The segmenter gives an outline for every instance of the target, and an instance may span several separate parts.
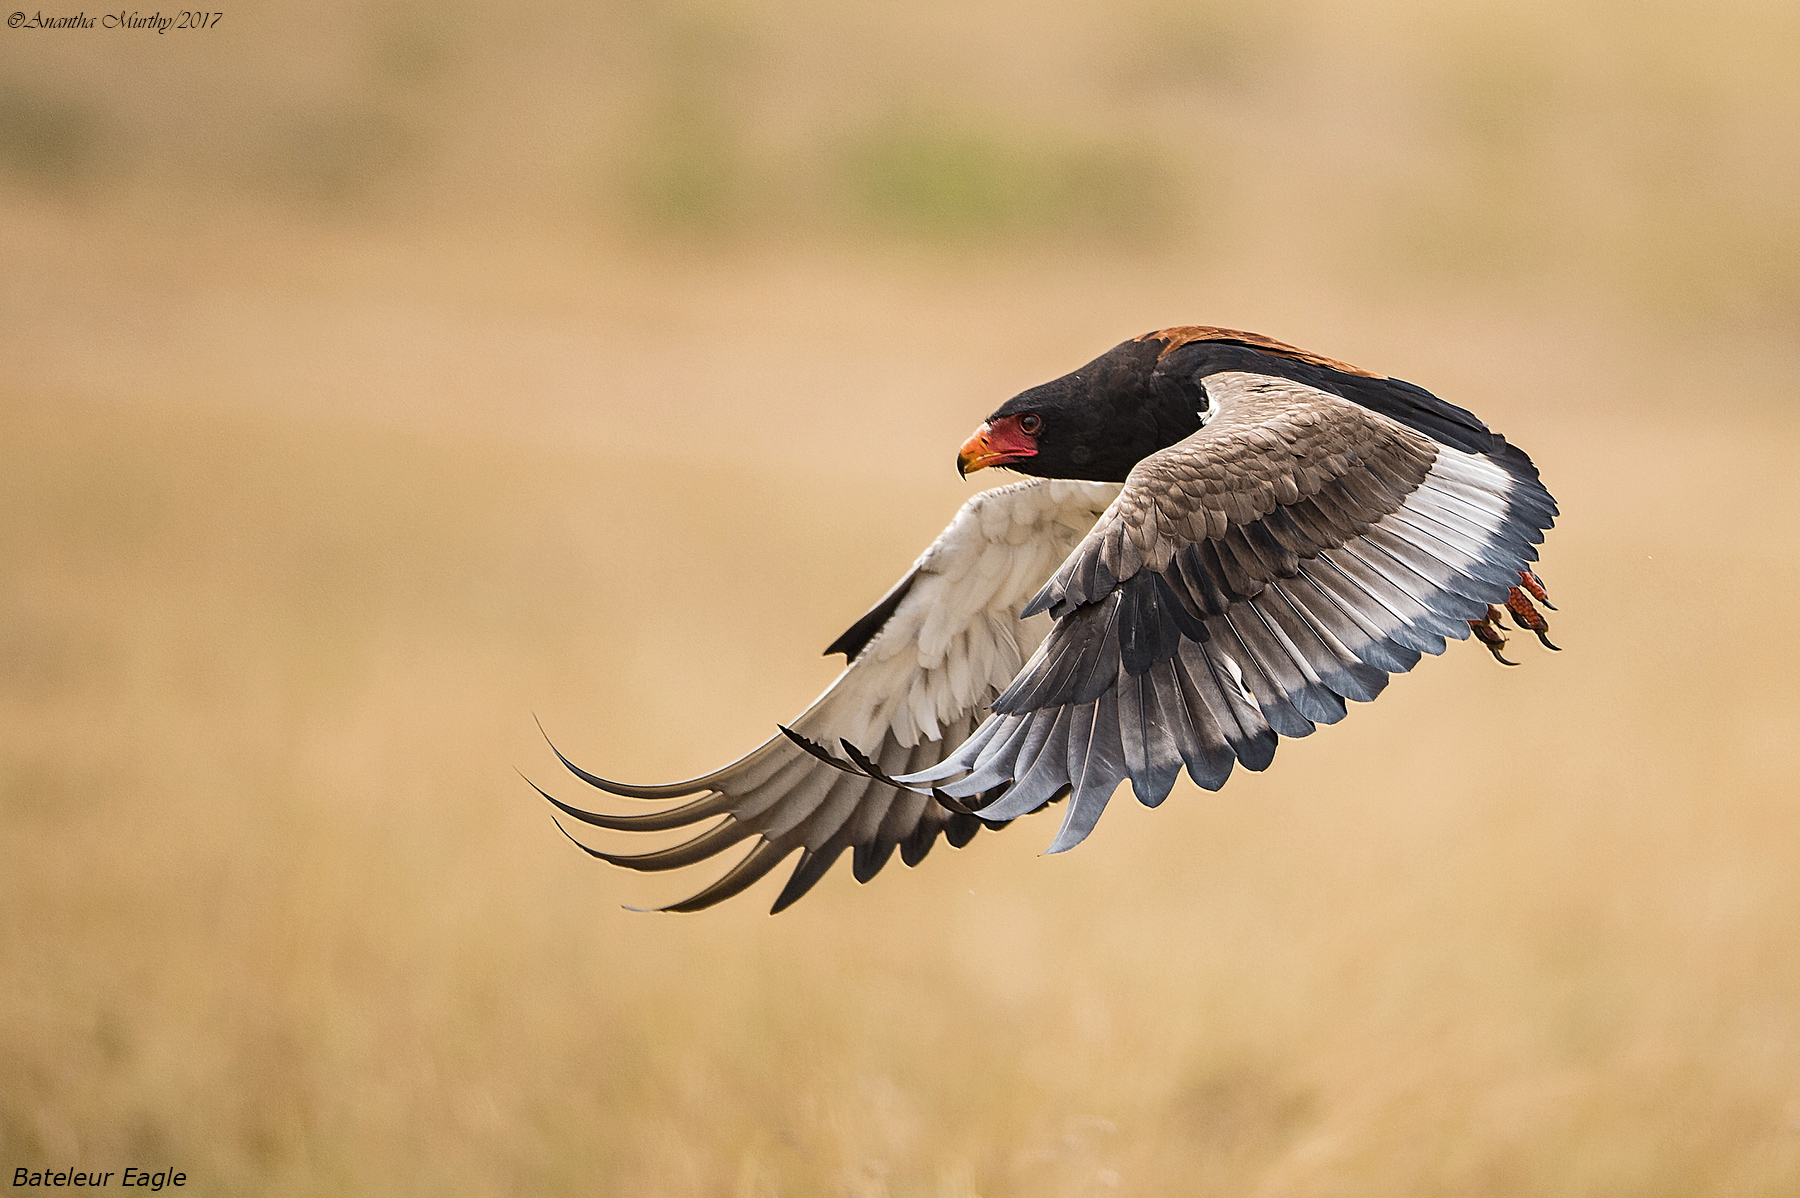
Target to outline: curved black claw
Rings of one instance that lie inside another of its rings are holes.
[[[1510,592],[1505,610],[1517,627],[1533,632],[1545,647],[1554,651],[1561,650],[1547,638],[1548,623],[1541,613],[1535,608],[1525,590],[1515,586]],[[1542,591],[1541,584],[1535,584],[1535,575],[1527,578],[1528,572],[1521,572],[1521,579],[1527,579],[1525,587],[1535,594]]]
[[[1546,590],[1542,581],[1531,569],[1520,570],[1521,584],[1529,594],[1549,610],[1554,611],[1559,609],[1548,600]]]
[[[1485,619],[1468,621],[1471,632],[1480,643],[1489,650],[1494,659],[1503,665],[1514,666],[1519,664],[1503,657],[1501,652],[1508,639],[1502,630],[1504,610],[1495,604],[1489,608]]]
[[[559,819],[552,815],[552,820],[559,831],[573,844],[592,857],[603,860],[609,860],[608,855],[585,844],[574,837],[564,828]],[[563,807],[554,799],[550,800],[558,806]],[[545,794],[546,799],[551,797]]]

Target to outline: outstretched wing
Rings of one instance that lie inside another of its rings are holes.
[[[1129,776],[1140,801],[1153,806],[1164,800],[1183,766],[1200,787],[1217,790],[1238,762],[1255,771],[1268,767],[1280,735],[1301,736],[1344,717],[1346,700],[1371,701],[1394,673],[1405,671],[1508,601],[1557,510],[1524,455],[1495,436],[1493,452],[1465,452],[1371,409],[1287,378],[1229,371],[1204,378],[1212,415],[1201,431],[1137,464],[1109,510],[1024,611],[1052,613],[1057,624],[978,730],[939,766],[898,779],[964,801],[1006,790],[978,811],[984,819],[1004,821],[1068,793],[1073,798],[1051,852],[1063,851],[1086,838],[1118,784]]]
[[[1032,480],[983,492],[970,500],[897,585],[825,652],[845,652],[848,668],[790,725],[800,739],[777,735],[740,760],[709,775],[667,785],[633,786],[606,780],[561,759],[581,780],[615,795],[649,800],[699,796],[673,808],[633,816],[584,811],[545,794],[566,815],[611,830],[655,832],[718,821],[690,840],[640,855],[621,855],[581,846],[595,856],[628,869],[659,871],[695,864],[754,838],[751,850],[717,882],[664,910],[690,911],[710,906],[746,889],[798,848],[802,857],[772,908],[778,912],[802,896],[848,848],[856,878],[866,883],[898,849],[909,867],[924,858],[941,831],[958,848],[972,838],[983,822],[920,795],[820,759],[820,744],[835,754],[846,740],[889,776],[934,766],[967,737],[992,699],[1009,684],[1050,627],[1049,617],[1022,618],[1020,608],[1076,546],[1120,490],[1117,484]]]

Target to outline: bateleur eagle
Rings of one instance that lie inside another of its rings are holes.
[[[619,797],[690,801],[644,814],[607,814],[546,798],[569,817],[606,830],[656,832],[718,821],[676,846],[629,856],[581,845],[590,855],[629,869],[659,871],[696,864],[750,840],[750,850],[713,884],[662,910],[697,911],[745,890],[797,849],[801,857],[772,907],[777,913],[801,897],[848,850],[856,879],[868,882],[896,851],[913,866],[944,836],[954,845],[1064,798],[1069,801],[1050,852],[1069,850],[1089,834],[1117,786],[1128,778],[1140,803],[1160,805],[1183,768],[1200,788],[1219,790],[1237,763],[1256,771],[1270,765],[1280,736],[1300,737],[1344,717],[1347,700],[1372,701],[1391,676],[1473,632],[1501,660],[1503,613],[1550,645],[1533,598],[1550,606],[1531,565],[1558,509],[1527,455],[1467,412],[1418,387],[1247,332],[1185,325],[1143,335],[1001,405],[960,449],[959,471],[1002,465],[1032,478],[973,496],[903,578],[825,652],[845,654],[848,668],[790,725],[738,762],[690,781],[640,786],[608,781],[557,755],[580,780]]]

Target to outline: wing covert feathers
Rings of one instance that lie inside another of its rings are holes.
[[[1120,489],[1116,485],[1034,479],[975,495],[893,589],[828,649],[851,657],[849,666],[790,727],[732,765],[680,783],[636,787],[598,777],[556,753],[576,778],[621,797],[687,801],[644,814],[595,813],[544,795],[568,818],[610,831],[700,830],[688,839],[667,848],[626,855],[582,845],[589,854],[624,868],[660,872],[698,863],[752,842],[748,851],[713,885],[662,910],[689,911],[708,907],[743,891],[797,852],[799,859],[771,909],[778,912],[798,899],[848,851],[856,879],[867,882],[898,852],[905,865],[917,865],[941,836],[961,848],[985,821],[854,769],[839,742],[852,744],[886,775],[912,774],[938,764],[951,749],[966,741],[993,697],[1009,683],[1049,629],[1048,617],[1023,618],[1019,610],[1086,533]]]
[[[1392,676],[1464,637],[1518,586],[1557,510],[1547,491],[1509,457],[1464,452],[1361,406],[1291,380],[1232,371],[1204,379],[1217,414],[1199,433],[1140,462],[1113,504],[1024,610],[1052,614],[1057,623],[972,737],[939,765],[896,780],[972,804],[983,818],[1011,819],[1065,792],[1072,799],[1051,853],[1071,848],[1090,831],[1114,790],[1128,778],[1139,800],[1152,807],[1165,799],[1181,769],[1206,790],[1221,788],[1236,763],[1257,771],[1269,766],[1280,736],[1303,736],[1346,715],[1346,700],[1372,701]]]

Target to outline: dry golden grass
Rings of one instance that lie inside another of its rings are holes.
[[[1800,1175],[1800,814],[1794,806],[1797,648],[1782,630],[1800,575],[1792,501],[1794,359],[1781,344],[1715,337],[1716,352],[1593,320],[1355,305],[1313,288],[1304,306],[1247,276],[1197,286],[1176,270],[1080,264],[954,270],[800,261],[650,267],[538,248],[254,227],[188,241],[20,204],[10,228],[0,606],[0,1165],[179,1166],[207,1193],[1104,1194],[1784,1194]],[[1184,788],[1157,813],[1120,798],[1091,841],[1066,857],[1036,857],[1053,828],[1036,820],[858,888],[842,870],[782,918],[764,916],[772,885],[698,918],[622,912],[698,884],[609,872],[572,850],[512,768],[580,798],[535,735],[534,711],[576,759],[631,779],[693,774],[751,745],[831,676],[816,651],[889,582],[967,493],[948,467],[953,445],[996,399],[1136,330],[1179,317],[1242,322],[1422,380],[1475,407],[1534,451],[1567,511],[1545,557],[1563,655],[1524,645],[1511,672],[1465,644],[1216,797]]]
[[[1778,0],[1655,12],[1605,3],[931,4],[485,5],[433,8],[344,4],[229,14],[216,40],[0,36],[0,1169],[177,1167],[202,1194],[1100,1195],[1770,1197],[1800,1193],[1800,651],[1787,630],[1800,575],[1793,464],[1800,452],[1797,10]],[[1184,786],[1155,813],[1122,796],[1078,852],[1040,859],[1053,825],[1038,819],[856,887],[843,867],[781,918],[765,916],[776,882],[696,918],[626,913],[704,882],[612,872],[572,849],[515,771],[583,800],[536,733],[534,713],[577,761],[628,780],[694,775],[759,742],[833,675],[817,651],[884,590],[970,492],[949,467],[955,445],[996,402],[1144,329],[1191,321],[1247,327],[1420,382],[1480,413],[1533,452],[1567,513],[1544,557],[1562,655],[1523,642],[1516,671],[1463,644],[1217,796]]]

